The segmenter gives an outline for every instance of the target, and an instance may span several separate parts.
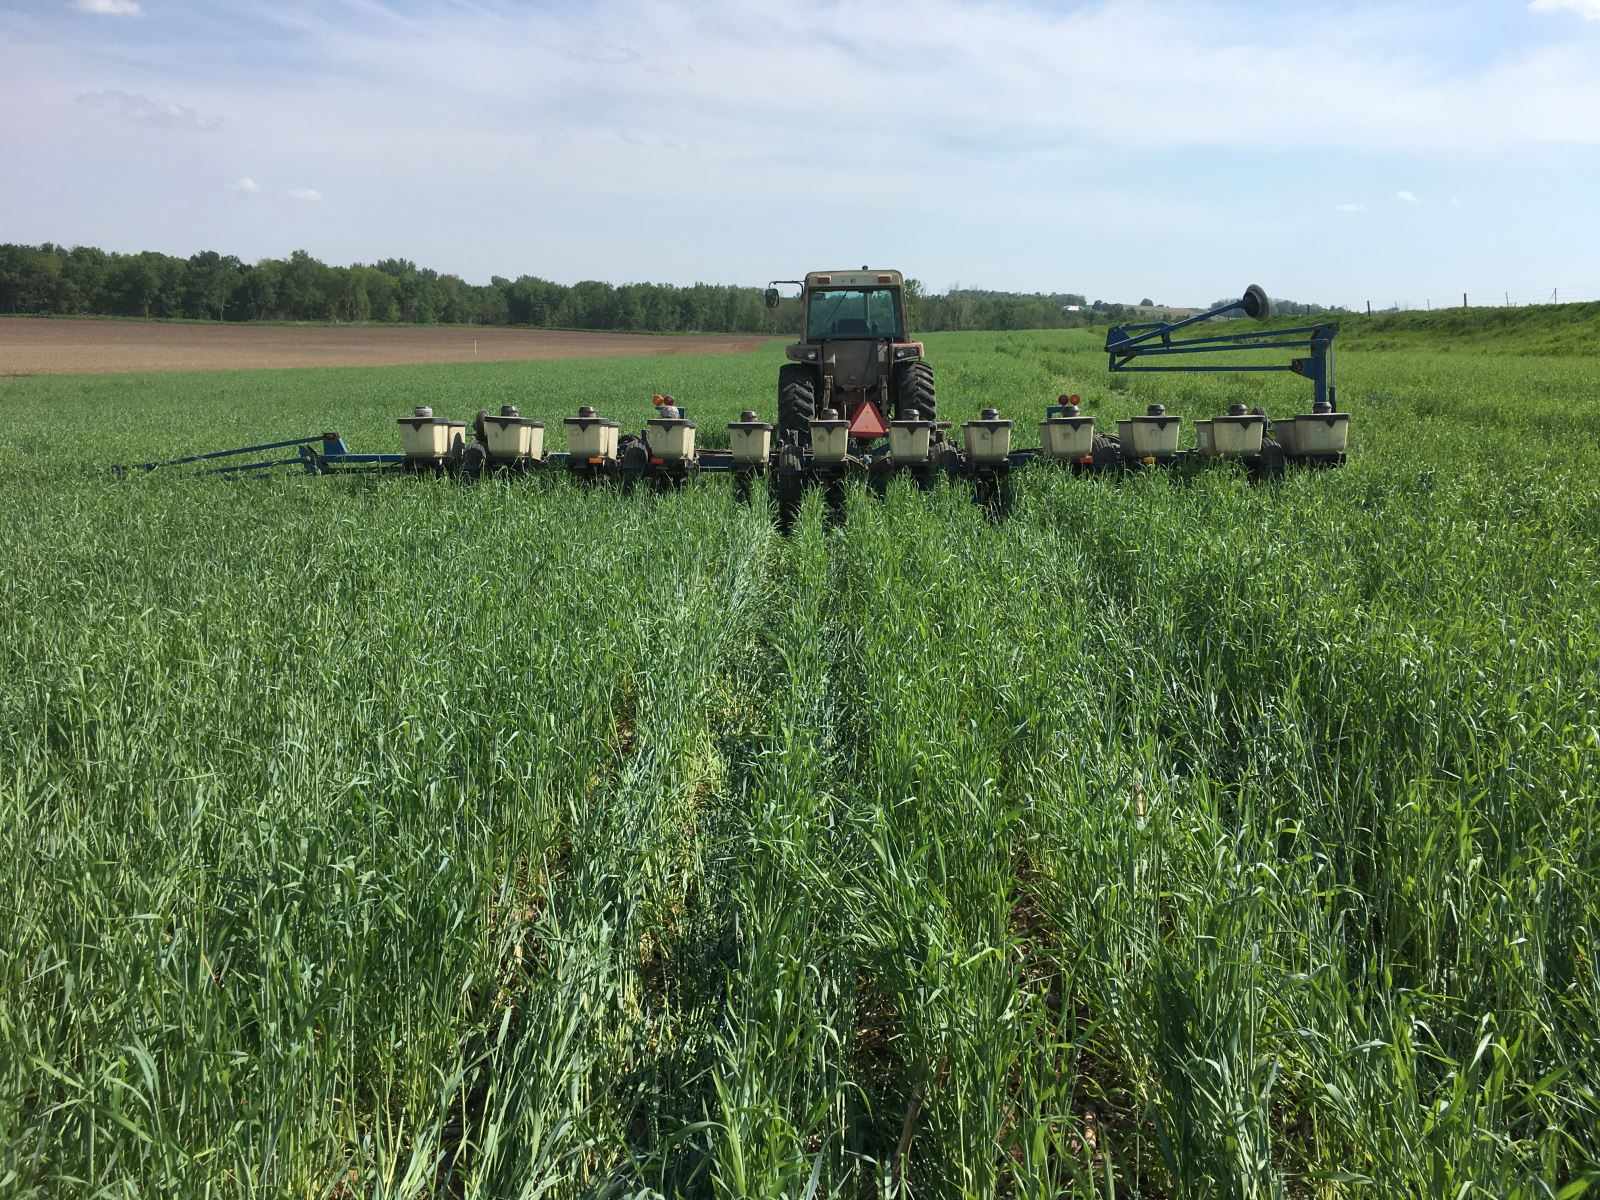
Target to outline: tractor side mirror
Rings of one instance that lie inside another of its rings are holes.
[[[780,301],[780,296],[776,287],[769,287],[764,294],[765,303],[768,308],[775,309],[779,307]]]

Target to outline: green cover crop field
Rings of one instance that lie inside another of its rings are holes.
[[[357,451],[397,449],[396,419],[421,402],[460,420],[510,401],[552,425],[583,401],[637,429],[655,391],[678,395],[712,447],[744,406],[771,417],[778,348],[744,356],[0,381],[0,1194],[341,1197],[737,1196],[1574,1197],[1600,1178],[1600,601],[1600,367],[1593,358],[1447,353],[1420,334],[1403,349],[1342,352],[1339,399],[1354,415],[1349,466],[1255,488],[1230,471],[1095,480],[1030,469],[1009,519],[992,523],[957,490],[851,497],[846,525],[829,529],[813,499],[791,539],[711,477],[669,497],[580,489],[558,480],[461,484],[403,478],[111,479],[108,465],[338,428]],[[996,404],[1031,445],[1046,402],[1074,390],[1105,426],[1159,398],[1190,421],[1241,397],[1281,415],[1309,410],[1309,387],[1291,377],[1109,377],[1090,334],[930,337],[945,418]]]

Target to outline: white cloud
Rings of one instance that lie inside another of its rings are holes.
[[[312,188],[299,187],[289,189],[285,194],[290,198],[305,201],[319,201],[323,198],[320,192]]]
[[[184,128],[203,133],[215,132],[226,126],[226,121],[219,117],[205,115],[192,108],[143,95],[116,90],[81,93],[76,98],[78,105],[112,111],[119,117],[146,127],[172,129]]]
[[[81,12],[98,15],[127,16],[137,16],[141,14],[141,5],[134,0],[74,0],[74,7]]]
[[[1401,201],[1410,204],[1421,204],[1420,200],[1415,194],[1408,190],[1401,190],[1396,193],[1396,198]]]
[[[1358,203],[1344,203],[1333,206],[1333,210],[1337,212],[1342,212],[1351,213],[1364,211],[1365,205]]]
[[[259,186],[254,180],[249,177],[241,177],[235,183],[228,185],[230,190],[246,193],[254,193],[260,191]]]
[[[1538,143],[1599,144],[1600,80],[1581,48],[1563,43],[1506,49],[1467,71],[1433,48],[1434,32],[1407,6],[1357,9],[1258,33],[1205,0],[1181,10],[1119,0],[1052,6],[1005,0],[905,0],[892,8],[862,0],[706,0],[690,5],[631,0],[591,8],[584,18],[494,0],[479,0],[442,14],[365,4],[357,21],[340,5],[263,6],[259,15],[304,50],[293,88],[261,87],[256,98],[282,126],[355,103],[370,116],[359,129],[364,147],[315,116],[323,146],[338,140],[360,159],[434,141],[466,162],[502,156],[507,140],[560,153],[581,146],[620,191],[657,165],[645,154],[602,155],[596,142],[620,128],[646,142],[677,136],[714,161],[684,172],[718,195],[706,166],[769,166],[782,151],[769,132],[803,119],[819,128],[855,128],[861,111],[900,111],[908,88],[919,96],[919,121],[896,138],[896,162],[907,163],[923,151],[970,182],[992,178],[996,163],[1069,161],[1071,153],[1121,142],[1086,96],[1110,95],[1146,145],[1415,152],[1496,151]],[[1251,78],[1253,94],[1301,94],[1307,60],[1321,63],[1324,83],[1303,107],[1253,105],[1236,79]],[[854,47],[874,39],[902,50],[884,70],[862,75]],[[837,164],[881,171],[880,155],[867,140],[833,148]],[[1198,96],[1206,96],[1214,119],[1199,123],[1170,120]],[[803,97],[771,82],[791,75],[795,60],[808,63]],[[843,21],[855,32],[848,44],[826,34]]]
[[[1573,12],[1587,20],[1600,21],[1600,0],[1533,0],[1529,5],[1530,11],[1544,13],[1568,11]]]
[[[1275,230],[1409,206],[1440,208],[1477,172],[1494,171],[1475,204],[1490,204],[1504,175],[1571,174],[1573,196],[1591,191],[1600,139],[1600,81],[1588,38],[1600,25],[1530,15],[1524,0],[1507,8],[1522,35],[1464,49],[1429,26],[1438,13],[1407,5],[1301,6],[1277,20],[1219,0],[1174,7],[1141,0],[900,0],[623,0],[580,7],[472,0],[439,7],[354,0],[338,4],[220,5],[186,37],[125,45],[128,22],[65,21],[20,49],[0,17],[1,112],[39,112],[39,122],[0,122],[0,161],[31,162],[66,180],[109,169],[164,200],[227,185],[245,163],[265,177],[253,203],[215,204],[217,231],[196,230],[189,212],[169,202],[114,230],[127,243],[202,237],[251,253],[279,253],[312,216],[323,241],[307,247],[332,260],[404,251],[441,268],[579,277],[736,278],[803,269],[773,263],[772,221],[803,231],[784,256],[827,261],[843,246],[938,277],[1054,286],[1045,262],[1072,262],[1081,245],[1067,230],[1094,216],[1118,231],[1173,222],[1183,201],[1131,168],[1135,149],[1181,154],[1180,170],[1202,175],[1197,217],[1236,228],[1210,172],[1239,169]],[[800,144],[782,131],[828,130],[830,171],[876,179],[883,194],[917,196],[917,211],[890,219],[832,189],[798,189]],[[43,237],[111,238],[112,218],[92,209],[66,233],[63,215],[0,185],[0,222],[14,231],[26,216]],[[228,115],[225,136],[132,136],[126,121],[205,128],[211,119],[145,98],[90,100],[108,113],[71,107],[74,93],[115,86]],[[1295,154],[1316,155],[1372,204],[1331,204],[1285,164]],[[1406,202],[1371,182],[1413,172],[1436,193]],[[294,178],[313,179],[339,200],[281,205]],[[1060,267],[1073,286],[1114,294],[1118,274]],[[860,136],[862,111],[890,115],[892,156],[881,137]],[[860,45],[896,45],[879,69],[862,72]],[[1171,297],[1208,296],[1211,283],[1151,283]],[[1191,244],[1177,244],[1196,275],[1220,269]],[[1207,122],[1172,121],[1199,98],[1209,106]],[[1260,106],[1261,94],[1303,96],[1303,104]],[[1305,91],[1304,62],[1318,62],[1319,87]],[[1098,97],[1114,97],[1119,120],[1108,124]],[[52,119],[64,95],[72,122]]]

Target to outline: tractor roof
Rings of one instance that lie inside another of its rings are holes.
[[[863,268],[864,269],[810,272],[806,275],[805,285],[808,289],[832,287],[900,287],[904,284],[900,271]]]

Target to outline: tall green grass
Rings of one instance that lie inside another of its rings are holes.
[[[1600,447],[1580,432],[1598,415],[1587,362],[1409,353],[1344,354],[1340,395],[1356,421],[1349,466],[1257,488],[1227,471],[1110,481],[1028,472],[1010,518],[991,523],[957,489],[850,496],[846,525],[829,529],[815,499],[788,540],[711,478],[672,496],[621,496],[550,481],[465,487],[419,479],[109,480],[102,465],[336,426],[360,449],[392,445],[394,417],[425,401],[451,416],[509,401],[553,421],[582,401],[637,421],[652,391],[679,395],[712,445],[741,407],[770,409],[777,353],[738,358],[0,381],[10,431],[0,446],[0,888],[0,1191],[13,1195],[602,1196],[1572,1196],[1594,1181],[1600,1153],[1600,973],[1594,957],[1600,851]],[[958,420],[996,402],[1030,444],[1043,401],[1073,390],[1105,421],[1157,399],[1194,418],[1241,394],[1280,413],[1305,407],[1293,378],[1109,377],[1088,335],[1014,334],[930,338],[945,409]]]

